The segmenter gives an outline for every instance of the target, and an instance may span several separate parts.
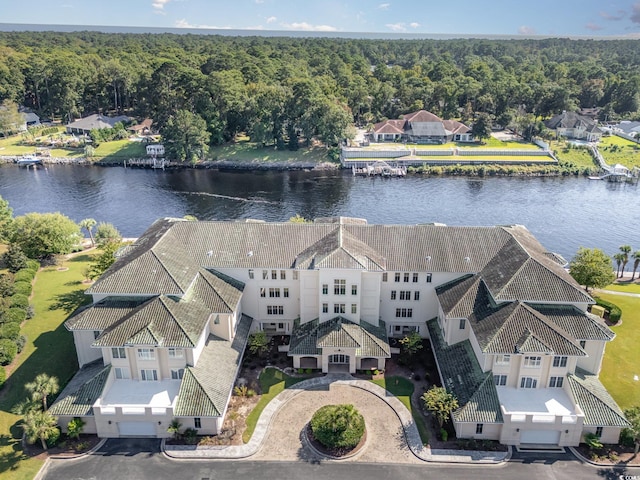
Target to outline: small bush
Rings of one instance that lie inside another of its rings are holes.
[[[27,264],[26,269],[27,269],[34,272],[34,274],[38,271],[40,267],[40,263],[36,260],[30,259],[27,262]]]
[[[246,397],[248,392],[248,387],[245,385],[239,385],[234,387],[234,395],[242,397]]]
[[[14,282],[18,282],[25,281],[31,283],[33,280],[35,276],[35,272],[31,270],[25,269],[21,269],[21,270],[15,273],[14,276]]]
[[[183,432],[183,436],[187,444],[192,445],[196,444],[198,431],[196,429],[192,428],[188,428]]]
[[[376,368],[373,372],[373,375],[379,375],[380,373],[381,372],[377,369]]]
[[[60,437],[61,433],[59,428],[55,428],[52,432],[48,439],[47,438],[46,442],[49,448],[54,447],[57,443]]]
[[[307,374],[311,374],[312,373],[312,369],[309,368],[305,370],[306,375]]]
[[[616,305],[608,301],[599,298],[595,298],[596,304],[600,306],[605,308],[609,315],[609,321],[612,323],[617,323],[621,319],[622,313],[621,309]]]
[[[256,391],[253,389],[248,389],[246,395],[248,397],[254,397],[256,395]]]
[[[27,317],[27,313],[24,309],[20,308],[13,307],[8,309],[2,316],[4,323],[16,323],[21,324]]]
[[[313,434],[316,439],[325,446],[329,448],[352,448],[358,445],[364,434],[365,428],[364,419],[354,406],[345,404],[341,405],[326,405],[315,412],[310,423]]]
[[[26,338],[24,335],[20,335],[15,341],[17,349],[17,354],[21,353],[24,348],[27,339]]]
[[[9,339],[14,341],[19,337],[20,333],[20,324],[13,322],[3,324],[0,328],[0,338]]]
[[[302,374],[304,373],[304,369],[300,368],[298,368],[297,371],[298,374]]]
[[[34,306],[30,305],[27,307],[26,314],[26,318],[29,319],[33,318],[35,314]]]
[[[7,269],[11,272],[14,273],[28,266],[28,258],[23,252],[21,247],[16,243],[11,243],[8,249],[2,256],[2,260]]]
[[[620,444],[626,447],[633,447],[635,443],[633,434],[632,430],[628,428],[624,428],[621,433],[620,438]]]
[[[0,366],[0,390],[2,389],[6,380],[6,373],[4,367]]]
[[[448,439],[448,433],[443,427],[440,431],[440,436],[442,441],[446,442]]]
[[[0,339],[0,365],[7,365],[12,362],[15,357],[17,353],[17,346],[13,340],[7,339]]]
[[[18,294],[14,294],[10,299],[10,307],[18,308],[27,309],[29,305],[28,297],[24,295]]]
[[[584,438],[585,443],[590,450],[592,451],[597,450],[603,448],[603,444],[601,443],[600,439],[596,434],[592,433],[587,433]]]
[[[30,282],[24,281],[18,281],[14,283],[14,294],[19,294],[27,296],[31,295],[32,291],[32,285]]]

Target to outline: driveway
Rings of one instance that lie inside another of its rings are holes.
[[[383,462],[410,464],[421,464],[425,463],[413,456],[407,445],[399,418],[390,406],[378,397],[361,389],[345,385],[328,384],[328,389],[307,390],[298,394],[278,410],[273,419],[261,448],[250,460],[272,460],[287,461],[316,459],[314,454],[302,444],[301,433],[316,410],[325,405],[332,404],[353,404],[364,417],[367,431],[367,441],[362,451],[350,461],[361,462]]]

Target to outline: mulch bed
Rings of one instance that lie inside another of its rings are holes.
[[[61,456],[68,456],[72,457],[87,452],[96,446],[100,441],[102,440],[95,435],[80,435],[79,440],[69,439],[64,433],[60,438],[57,445],[50,448],[46,451],[43,450],[40,441],[38,441],[32,445],[25,445],[25,452],[28,456],[41,458],[43,459],[50,455]]]
[[[615,465],[625,465],[640,466],[640,454],[636,455],[635,456],[633,447],[626,447],[618,445],[605,445],[604,448],[596,450],[593,454],[585,444],[580,444],[580,446],[576,448],[581,455],[586,458],[597,463]]]
[[[366,429],[359,443],[355,447],[349,448],[331,448],[327,447],[317,440],[315,438],[310,424],[307,424],[305,428],[307,437],[313,448],[322,454],[337,458],[351,456],[355,454],[364,447],[365,443],[366,443],[367,433]]]

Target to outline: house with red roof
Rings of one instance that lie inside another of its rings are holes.
[[[378,142],[401,141],[428,144],[442,144],[453,141],[458,142],[474,142],[471,128],[456,120],[443,120],[434,114],[424,110],[420,110],[405,115],[400,119],[387,120],[376,124],[368,134],[369,138],[373,141]]]

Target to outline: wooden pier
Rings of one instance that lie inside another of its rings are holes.
[[[392,166],[383,161],[379,161],[361,168],[354,166],[352,168],[353,176],[371,176],[394,177],[404,177],[407,173],[406,167],[398,166]]]

